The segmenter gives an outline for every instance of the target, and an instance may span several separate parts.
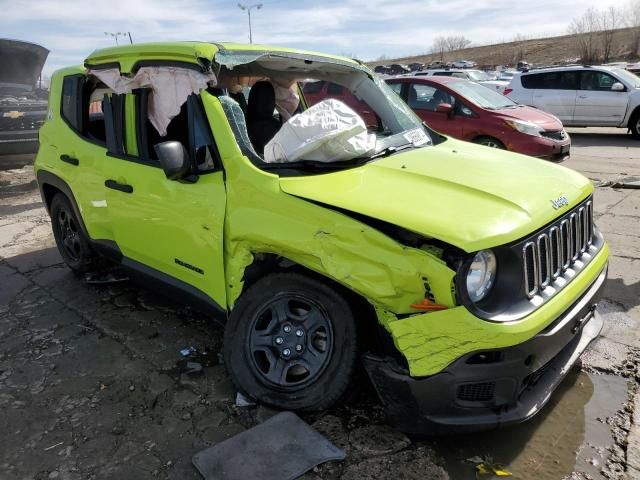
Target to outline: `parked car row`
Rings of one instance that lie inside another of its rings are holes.
[[[458,69],[469,69],[477,67],[477,63],[469,60],[458,60],[453,62],[436,61],[426,64],[418,62],[414,62],[407,65],[403,64],[380,65],[374,66],[374,72],[381,74],[390,75],[409,74],[413,72],[419,72],[428,69],[447,69],[451,68]]]

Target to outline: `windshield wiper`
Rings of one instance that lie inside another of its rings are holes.
[[[418,148],[412,143],[402,145],[398,146],[391,146],[387,147],[368,158],[372,160],[379,158],[386,157],[394,154],[406,149],[413,148]]]

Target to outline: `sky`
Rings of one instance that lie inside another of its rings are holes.
[[[435,36],[464,35],[476,45],[508,41],[519,34],[531,37],[565,34],[571,19],[578,16],[595,3],[587,0],[410,0],[396,1],[370,0],[303,0],[289,1],[263,0],[261,10],[252,10],[253,43],[265,43],[351,56],[367,61],[376,59],[383,55],[391,58],[429,52]],[[114,39],[103,32],[130,32],[135,43],[166,40],[192,40],[248,42],[248,15],[232,1],[197,0],[0,0],[0,36],[37,43],[49,49],[50,54],[44,69],[46,75],[58,68],[81,63],[92,50],[115,45]],[[619,0],[597,0],[598,8],[621,4]],[[120,42],[128,42],[128,38],[119,37]]]

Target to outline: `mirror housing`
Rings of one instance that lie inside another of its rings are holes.
[[[611,87],[611,91],[616,91],[618,92],[625,91],[625,86],[620,82],[614,82]]]
[[[452,105],[449,103],[442,103],[438,105],[437,104],[436,111],[438,113],[445,113],[450,118],[452,118],[454,113],[454,109]]]
[[[191,160],[188,152],[182,143],[178,141],[167,141],[154,145],[154,149],[161,165],[167,178],[171,180],[179,180],[183,179],[191,174]]]

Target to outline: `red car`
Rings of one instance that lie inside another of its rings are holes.
[[[385,79],[391,88],[402,97],[421,119],[434,130],[455,138],[555,161],[562,161],[569,157],[571,140],[557,117],[532,107],[518,104],[493,90],[474,82],[454,77],[406,77]]]
[[[362,100],[358,98],[347,88],[336,83],[320,80],[322,81],[307,81],[302,86],[303,93],[308,106],[311,106],[325,99],[330,98],[340,100],[360,115],[368,127],[376,129],[378,125],[376,113]]]

